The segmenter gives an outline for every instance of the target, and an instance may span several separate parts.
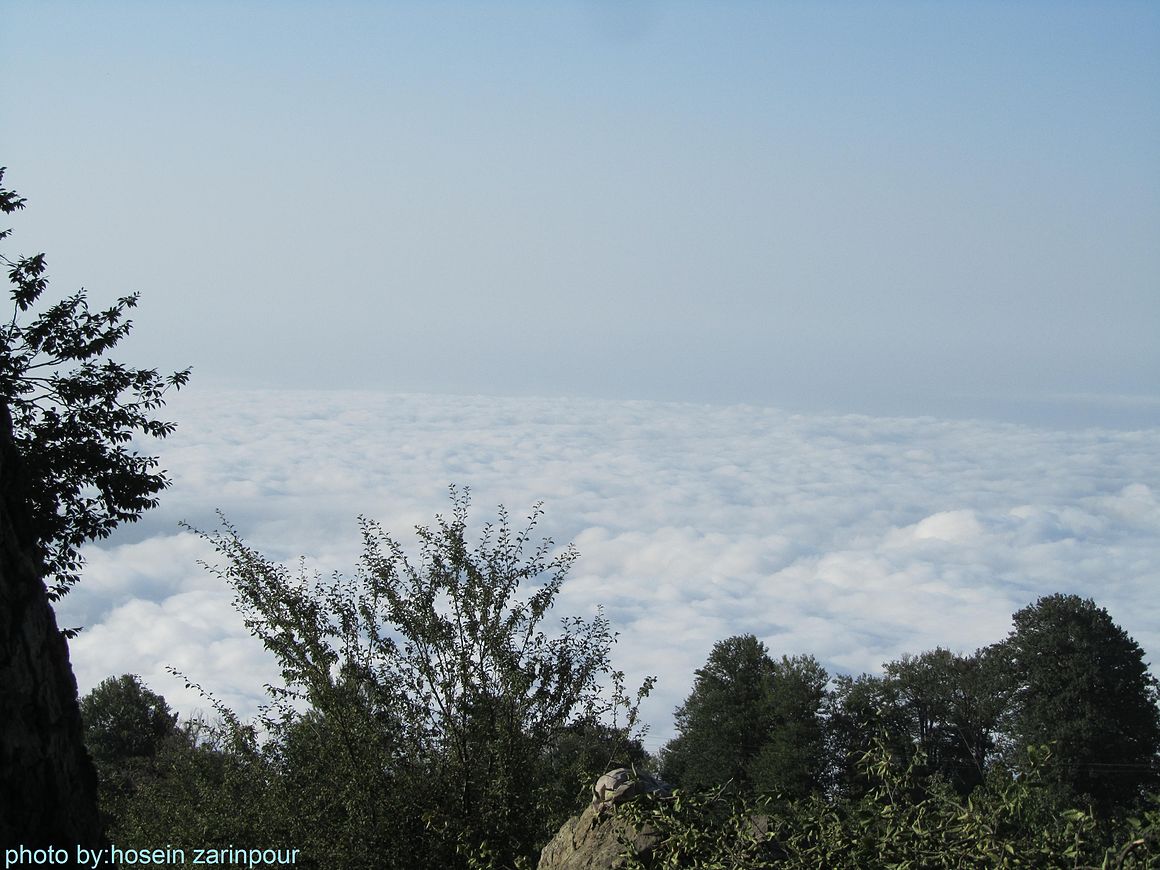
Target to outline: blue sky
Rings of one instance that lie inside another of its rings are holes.
[[[107,675],[133,670],[187,712],[199,703],[163,670],[172,663],[247,711],[272,670],[228,605],[230,596],[196,562],[209,554],[176,523],[212,526],[218,508],[274,559],[312,558],[324,571],[353,568],[360,512],[401,536],[445,506],[448,483],[472,486],[481,519],[502,501],[517,515],[542,498],[553,537],[577,542],[582,557],[562,598],[566,613],[607,605],[630,678],[662,677],[646,712],[658,743],[714,641],[752,630],[777,654],[815,653],[832,672],[857,672],[940,643],[965,651],[1003,637],[1012,611],[1056,590],[1093,596],[1155,656],[1160,548],[1160,7],[1153,3],[406,3],[0,2],[0,159],[7,184],[28,198],[4,253],[46,251],[55,293],[86,287],[96,305],[137,289],[143,296],[123,358],[167,370],[194,366],[194,384],[170,405],[179,433],[156,449],[176,481],[155,513],[91,550],[86,577],[61,606],[62,622],[87,626],[71,648],[82,692]]]
[[[1,110],[9,181],[31,200],[17,242],[49,251],[55,282],[106,297],[133,288],[146,294],[135,345],[144,359],[195,367],[203,383],[755,402],[810,409],[1128,424],[1160,421],[1156,327],[1160,320],[1160,9],[1145,3],[648,4],[574,3],[4,3]]]

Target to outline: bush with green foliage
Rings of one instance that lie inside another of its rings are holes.
[[[222,747],[248,771],[238,800],[261,826],[247,842],[283,837],[302,848],[301,864],[353,868],[464,866],[468,855],[487,850],[504,867],[533,862],[537,851],[573,810],[581,779],[591,782],[612,761],[632,760],[643,752],[632,738],[638,703],[652,686],[651,677],[633,699],[609,661],[615,638],[604,615],[565,618],[554,632],[543,624],[577,553],[530,540],[541,512],[537,505],[523,530],[515,530],[501,507],[498,524],[485,526],[475,547],[467,542],[468,493],[452,490],[452,514],[418,530],[418,562],[373,522],[362,521],[364,552],[354,575],[323,578],[301,567],[296,574],[251,549],[230,526],[207,536],[223,562],[214,569],[236,592],[236,604],[249,628],[278,659],[283,677],[257,727],[244,725],[223,706]],[[189,842],[201,834],[187,826],[166,834],[168,843]]]
[[[1155,798],[1139,815],[1109,827],[1089,811],[1059,805],[1051,785],[1037,774],[1050,767],[1050,752],[1044,747],[1030,754],[1026,775],[1016,778],[995,771],[969,798],[962,798],[943,780],[926,776],[921,752],[906,766],[893,755],[887,739],[879,739],[859,762],[871,788],[857,800],[831,800],[819,795],[793,801],[714,792],[691,793],[678,790],[669,798],[648,797],[617,808],[617,814],[635,830],[647,826],[661,835],[661,842],[647,857],[636,856],[626,842],[626,870],[681,868],[692,870],[755,870],[759,868],[872,870],[886,868],[1149,868],[1160,863],[1160,798]]]

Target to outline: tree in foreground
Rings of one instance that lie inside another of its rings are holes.
[[[249,743],[263,770],[252,779],[268,783],[264,835],[275,838],[279,829],[320,866],[369,867],[464,866],[468,853],[506,867],[528,862],[574,808],[559,804],[560,779],[562,759],[596,760],[576,744],[587,732],[609,753],[597,769],[583,772],[590,783],[609,762],[631,753],[636,706],[651,686],[651,677],[632,700],[609,660],[615,637],[604,615],[564,618],[558,631],[547,631],[544,622],[577,553],[570,547],[558,551],[549,539],[533,545],[538,505],[522,531],[515,531],[501,507],[498,523],[485,526],[477,545],[468,544],[468,494],[452,490],[452,514],[418,530],[418,561],[378,525],[362,520],[364,551],[354,576],[311,577],[303,565],[296,575],[251,549],[230,526],[208,536],[224,563],[215,570],[237,591],[236,604],[250,629],[278,659],[284,679],[263,719],[266,743],[224,710],[240,743]]]
[[[996,649],[1013,681],[1013,707],[1008,729],[1014,751],[1021,756],[1027,747],[1051,745],[1053,760],[1045,772],[1061,789],[1063,800],[1090,801],[1102,816],[1136,803],[1146,791],[1160,789],[1160,709],[1157,705],[1157,681],[1149,672],[1141,647],[1092,600],[1059,594],[1042,598],[1013,615],[1014,630]]]
[[[647,796],[617,808],[618,818],[633,830],[648,828],[659,842],[646,857],[635,853],[630,836],[624,838],[626,870],[668,867],[696,870],[746,870],[834,868],[844,870],[868,868],[1009,868],[1136,868],[1155,868],[1160,857],[1160,801],[1143,806],[1139,814],[1109,827],[1090,810],[1058,806],[1041,774],[1050,761],[1050,753],[1036,753],[1019,778],[996,768],[968,799],[958,795],[946,780],[926,774],[920,753],[901,766],[889,741],[875,740],[859,760],[867,790],[859,798],[836,801],[816,794],[786,803],[767,796],[726,795],[721,792],[677,793],[669,800]]]
[[[133,368],[105,357],[129,332],[133,324],[125,315],[138,304],[139,294],[127,295],[105,310],[91,312],[83,289],[32,314],[48,285],[44,253],[14,258],[0,255],[11,285],[12,316],[0,329],[0,412],[11,418],[13,436],[29,481],[29,500],[52,601],[62,596],[79,578],[82,544],[108,536],[120,523],[136,521],[144,511],[157,505],[156,495],[170,483],[154,457],[135,452],[130,445],[135,434],[162,438],[174,431],[174,424],[154,418],[154,413],[164,406],[166,392],[188,382],[189,368],[164,377],[155,370]],[[0,211],[8,215],[25,207],[25,200],[2,186],[4,169],[0,167]],[[11,230],[2,230],[0,240],[9,237]]]

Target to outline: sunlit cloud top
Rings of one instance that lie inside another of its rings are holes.
[[[321,573],[352,570],[359,553],[358,514],[376,519],[406,545],[413,527],[448,509],[447,485],[471,486],[473,522],[491,521],[500,502],[518,519],[543,500],[546,512],[540,531],[562,545],[574,541],[581,554],[557,603],[557,616],[590,615],[601,604],[621,637],[613,658],[634,680],[655,673],[661,681],[645,709],[654,744],[671,735],[671,716],[714,642],[737,633],[756,633],[775,654],[813,653],[833,674],[876,671],[884,661],[940,645],[966,652],[1004,637],[1013,612],[1047,593],[1072,592],[1095,598],[1154,656],[1160,645],[1160,430],[1055,430],[982,422],[792,414],[766,407],[609,401],[317,392],[192,392],[176,401],[182,426],[160,451],[176,482],[160,508],[101,547],[91,547],[84,581],[63,601],[61,622],[87,626],[71,649],[82,692],[110,673],[136,672],[185,711],[208,706],[163,671],[171,664],[244,711],[252,711],[277,670],[244,630],[220,581],[196,563],[214,555],[177,521],[212,531],[219,508],[247,540],[270,557],[293,564],[302,555]]]

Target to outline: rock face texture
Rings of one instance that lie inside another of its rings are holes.
[[[69,660],[66,641],[59,631],[42,581],[43,572],[23,495],[26,484],[12,435],[11,419],[7,408],[0,402],[0,849],[60,847],[68,850],[70,862],[78,845],[90,848],[98,845],[101,838],[96,801],[96,774],[83,745],[76,683]]]
[[[623,768],[602,775],[594,785],[592,802],[580,815],[571,818],[541,852],[538,870],[613,870],[624,865],[628,848],[639,857],[646,857],[659,842],[659,836],[651,829],[638,830],[630,827],[614,813],[615,805],[633,799],[642,794],[666,790],[664,785],[646,774],[636,775]]]
[[[651,831],[632,831],[609,811],[602,812],[590,805],[578,816],[571,818],[542,850],[537,870],[611,870],[622,867],[625,862],[626,841],[630,842],[637,855],[647,855],[658,842],[658,837]]]

